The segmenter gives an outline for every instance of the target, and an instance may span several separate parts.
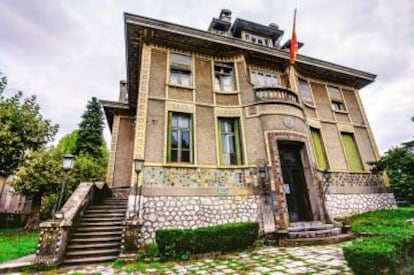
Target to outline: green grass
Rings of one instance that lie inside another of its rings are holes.
[[[404,207],[393,210],[384,210],[357,215],[349,218],[348,220],[350,223],[353,231],[359,233],[365,232],[372,233],[397,234],[397,235],[404,234],[414,233],[414,226],[406,223],[406,220],[414,218],[414,208]]]
[[[352,244],[343,248],[345,257],[355,274],[399,274],[406,270],[410,271],[414,269],[413,263],[412,259],[414,255],[414,225],[406,223],[406,220],[414,218],[414,208],[405,207],[392,210],[385,210],[367,213],[354,216],[348,219],[353,231],[359,233],[372,233],[379,234],[380,236],[360,238],[353,241]]]
[[[39,232],[27,232],[20,229],[0,229],[0,263],[1,263],[24,256],[35,252],[35,250],[39,235]]]

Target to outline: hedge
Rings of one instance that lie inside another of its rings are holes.
[[[181,259],[190,254],[199,254],[211,252],[226,252],[240,249],[244,249],[251,245],[257,240],[259,227],[258,223],[248,222],[242,223],[233,223],[195,229],[160,229],[156,231],[156,240],[161,258],[164,259]]]
[[[407,264],[407,262],[414,253],[414,235],[399,236],[397,235],[389,235],[385,236],[365,238],[356,240],[350,245],[343,248],[345,258],[348,262],[348,264],[357,275],[372,274],[398,274],[400,268]]]

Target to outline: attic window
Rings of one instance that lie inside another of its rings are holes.
[[[266,46],[271,46],[272,44],[271,39],[264,37],[256,35],[249,33],[245,33],[244,38],[244,40],[248,41],[255,44]]]

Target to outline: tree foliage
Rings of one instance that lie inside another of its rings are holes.
[[[40,108],[36,101],[36,96],[31,96],[24,99],[22,91],[10,97],[6,97],[3,93],[6,83],[4,77],[2,77],[0,88],[0,176],[7,177],[13,174],[25,160],[27,156],[31,152],[39,150],[52,140],[58,129],[58,125],[52,125],[50,120],[44,119],[40,113]]]
[[[102,151],[102,146],[105,146],[103,135],[103,125],[104,125],[102,108],[99,102],[96,97],[92,97],[92,98],[87,104],[86,109],[82,116],[82,119],[79,125],[78,137],[75,148],[75,155],[87,155],[98,160],[103,158]]]
[[[391,186],[396,197],[400,201],[408,201],[414,205],[414,140],[404,143],[399,146],[389,149],[379,161],[375,162],[373,167],[373,171],[376,172],[386,171],[389,177],[391,182]]]

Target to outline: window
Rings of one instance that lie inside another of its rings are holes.
[[[232,64],[222,63],[216,63],[214,67],[215,73],[215,89],[219,91],[227,91],[225,92],[233,91],[235,90],[234,77],[234,72]]]
[[[170,112],[169,114],[168,133],[168,139],[167,162],[182,162],[191,163],[193,162],[192,149],[193,146],[192,141],[192,119],[190,114]]]
[[[331,106],[334,111],[346,111],[346,110],[341,93],[340,89],[338,87],[332,86],[327,86],[328,91],[331,99]]]
[[[299,78],[299,87],[302,98],[302,99],[304,102],[313,106],[314,104],[312,96],[312,94],[308,81],[307,81],[303,79]]]
[[[235,118],[219,118],[218,121],[219,141],[220,161],[220,165],[240,165],[243,163],[242,158],[240,135],[239,119]]]
[[[311,128],[311,134],[315,153],[318,166],[319,169],[323,170],[327,168],[328,168],[328,163],[324,146],[320,130],[315,128]]]
[[[354,136],[352,133],[346,133],[342,132],[341,134],[345,152],[345,154],[348,165],[349,170],[354,171],[362,171],[363,169],[362,162],[359,153],[357,145],[355,141]]]
[[[252,81],[255,87],[270,86],[275,87],[280,86],[280,82],[279,78],[276,74],[265,72],[254,70],[252,72]]]
[[[190,56],[173,53],[171,53],[170,56],[170,84],[186,86],[191,86],[192,84],[192,79],[191,75],[192,71],[192,57]]]
[[[255,44],[257,44],[265,46],[271,46],[271,39],[264,37],[256,35],[250,34],[245,34],[244,37],[245,40]]]

